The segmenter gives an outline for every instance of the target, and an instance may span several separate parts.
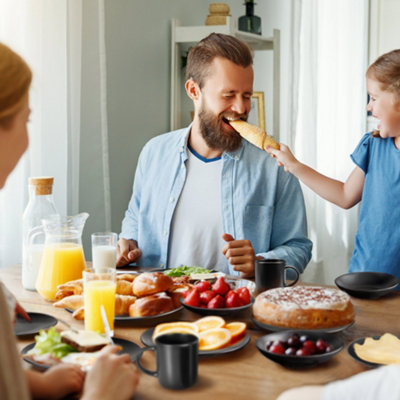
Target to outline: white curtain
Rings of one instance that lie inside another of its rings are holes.
[[[368,37],[368,0],[295,0],[293,10],[293,46],[292,53],[293,63],[292,134],[289,142],[297,158],[325,175],[344,181],[355,166],[349,156],[365,131],[366,121],[366,103],[365,72],[367,65]],[[314,244],[312,261],[302,278],[306,281],[332,284],[336,276],[346,272],[353,249],[358,219],[358,206],[346,211],[322,199],[303,185],[307,211],[310,237]]]
[[[12,265],[21,261],[21,224],[22,214],[28,200],[27,188],[29,176],[37,176],[41,175],[54,176],[55,180],[53,192],[58,211],[62,214],[67,214],[69,208],[76,206],[71,199],[78,197],[79,155],[80,66],[81,48],[81,2],[64,0],[0,0],[0,41],[6,43],[25,58],[33,72],[33,80],[30,95],[30,106],[32,111],[28,128],[30,141],[30,147],[0,193],[0,266]]]

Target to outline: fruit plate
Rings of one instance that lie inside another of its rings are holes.
[[[275,332],[288,331],[293,330],[293,328],[287,327],[283,327],[265,324],[259,321],[258,321],[253,317],[252,316],[251,320],[256,327],[263,330]],[[302,329],[303,332],[314,333],[335,333],[340,332],[350,327],[354,324],[354,321],[349,324],[341,326],[327,328],[313,329]]]
[[[250,340],[250,335],[246,333],[246,335],[240,341],[236,342],[230,346],[215,350],[199,351],[199,356],[202,357],[218,356],[234,352],[239,350],[243,348],[249,344]],[[154,344],[152,337],[155,328],[151,328],[142,333],[141,338],[141,342],[146,346],[153,346]]]
[[[250,303],[243,306],[238,307],[226,308],[207,308],[191,306],[185,303],[183,298],[180,299],[181,304],[188,310],[201,315],[231,316],[237,314],[247,310],[252,306],[254,302],[254,298],[252,296]]]
[[[329,360],[342,350],[345,343],[333,335],[325,333],[315,332],[311,333],[308,331],[298,331],[292,330],[269,334],[262,337],[257,340],[256,345],[257,349],[266,357],[286,367],[293,368],[311,367],[320,364]],[[331,346],[332,350],[325,353],[303,356],[280,354],[274,353],[266,349],[268,344],[268,343],[276,341],[285,342],[294,334],[298,334],[299,336],[306,335],[310,340],[315,341],[321,339]]]
[[[131,341],[123,339],[117,338],[113,338],[115,345],[121,346],[120,354],[127,353],[129,354],[132,362],[136,362],[136,359],[141,347],[135,343]],[[37,343],[31,343],[25,347],[20,351],[25,361],[33,366],[37,369],[42,370],[46,370],[52,366],[44,363],[40,363],[32,359],[24,357]]]
[[[364,272],[349,273],[341,275],[335,279],[335,284],[342,290],[354,297],[369,299],[376,299],[393,291],[397,288],[400,282],[398,278],[390,274],[377,272],[364,271]]]
[[[347,350],[348,354],[355,360],[361,363],[370,367],[379,367],[385,364],[376,363],[367,361],[359,357],[356,353],[354,347],[355,344],[360,344],[360,345],[364,344],[364,342],[366,338],[364,337],[355,340],[348,345]],[[375,340],[378,340],[382,337],[379,335],[371,337]],[[400,336],[397,337],[400,338]]]
[[[57,324],[58,320],[52,316],[46,314],[33,312],[27,312],[32,321],[27,321],[19,315],[17,315],[16,322],[14,327],[14,331],[16,336],[20,336],[37,334],[41,329],[47,329]]]

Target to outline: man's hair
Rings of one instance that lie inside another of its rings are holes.
[[[30,69],[24,60],[17,54],[7,46],[0,42],[0,126],[7,127],[12,121],[15,115],[18,113],[26,99],[32,78],[32,74]]]
[[[222,34],[213,33],[200,41],[196,46],[191,48],[188,55],[186,70],[186,80],[192,79],[198,84],[201,89],[204,85],[204,82],[209,72],[209,68],[215,57],[220,57],[228,60],[239,66],[247,67],[253,64],[253,56],[251,51],[247,44],[233,36]]]
[[[369,67],[366,74],[368,78],[374,79],[379,82],[380,82],[382,90],[387,91],[394,93],[398,101],[400,101],[400,49],[396,49],[382,55],[375,60]]]

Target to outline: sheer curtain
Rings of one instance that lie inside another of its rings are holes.
[[[289,141],[298,159],[328,176],[344,181],[355,166],[349,156],[365,131],[366,121],[366,103],[365,72],[367,65],[368,33],[368,0],[299,0],[294,2],[293,13],[293,26],[298,28],[293,30],[293,69],[292,128],[292,136]],[[335,277],[346,272],[353,248],[358,219],[358,206],[346,211],[320,198],[303,185],[308,218],[310,239],[314,242],[313,259],[302,278],[307,281],[333,283]]]
[[[80,85],[80,71],[82,18],[81,13],[82,6],[80,1],[56,0],[38,0],[33,2],[28,0],[0,0],[0,40],[10,46],[25,58],[33,72],[33,80],[30,95],[30,106],[32,111],[29,126],[30,147],[0,193],[0,267],[14,264],[21,261],[21,222],[22,214],[28,200],[27,187],[28,177],[43,175],[54,176],[54,197],[59,212],[66,215],[73,207],[77,208],[79,168]]]

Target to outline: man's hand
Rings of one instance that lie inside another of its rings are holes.
[[[118,242],[117,253],[118,253],[116,266],[119,267],[135,262],[141,257],[142,251],[137,247],[137,242],[133,240],[129,240],[121,238]]]
[[[254,250],[249,240],[235,240],[230,234],[224,233],[221,237],[227,242],[223,247],[222,251],[225,256],[229,261],[235,271],[240,271],[240,276],[243,278],[252,277],[254,276],[255,254]]]

